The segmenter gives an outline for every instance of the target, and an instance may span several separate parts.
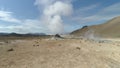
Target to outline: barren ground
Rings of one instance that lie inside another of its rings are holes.
[[[120,42],[118,41],[113,40],[105,42],[99,42],[87,40],[81,39],[70,39],[58,40],[40,39],[31,39],[27,40],[12,40],[8,42],[0,42],[0,68],[120,68]],[[7,51],[11,49],[12,47],[13,51]]]

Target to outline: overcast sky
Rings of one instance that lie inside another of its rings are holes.
[[[93,25],[103,23],[115,17],[120,16],[120,0],[0,0],[0,32],[4,32],[11,33],[9,32],[24,33],[45,33],[49,34],[62,33],[70,32],[77,29],[81,28],[82,26],[89,25]]]

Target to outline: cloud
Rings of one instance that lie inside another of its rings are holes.
[[[72,20],[77,21],[83,23],[95,22],[102,21],[106,21],[115,17],[120,16],[120,8],[119,10],[120,3],[117,3],[113,4],[109,6],[105,7],[99,11],[97,13],[86,16],[81,16],[86,14],[87,13],[83,13],[82,15],[75,17],[72,18]],[[83,7],[84,11],[85,12],[89,9],[84,8]],[[92,10],[95,8],[90,9]],[[92,12],[87,11],[90,13]],[[97,5],[96,8],[98,8]]]
[[[103,10],[97,13],[99,16],[106,17],[112,17],[119,16],[120,14],[120,3],[116,3],[114,4],[104,8]]]
[[[0,20],[3,21],[10,23],[11,23],[13,24],[5,25],[1,23],[0,26],[0,32],[10,32],[25,33],[40,33],[44,32],[48,33],[47,28],[43,25],[45,24],[41,23],[42,22],[38,19],[21,19],[23,20],[19,19],[18,19],[13,16],[13,12],[0,10]]]
[[[33,33],[31,32],[36,33],[44,32],[48,33],[47,29],[44,25],[44,23],[43,25],[39,19],[23,19],[23,20],[15,18],[14,16],[13,18],[13,12],[7,11],[0,11],[0,20],[3,21],[8,22],[9,24],[9,22],[13,24],[5,25],[0,24],[0,32],[11,32],[24,33]]]
[[[8,22],[18,23],[22,22],[20,20],[13,17],[12,12],[5,11],[1,11],[0,9],[0,20]]]
[[[100,5],[98,4],[94,4],[92,5],[86,6],[78,9],[77,12],[82,12],[92,10],[98,7]]]
[[[43,5],[46,6],[51,4],[57,0],[36,0],[34,4],[39,6]]]
[[[28,19],[24,20],[21,24],[17,25],[10,25],[6,26],[4,25],[0,25],[0,32],[10,32],[23,33],[40,33],[44,32],[48,33],[48,30],[45,28],[43,24],[41,24],[39,20],[35,19]]]

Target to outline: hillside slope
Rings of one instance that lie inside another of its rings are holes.
[[[120,37],[120,16],[118,17],[116,17],[109,21],[103,24],[90,26],[87,27],[87,26],[72,32],[71,34],[74,35],[78,36],[82,36],[90,33],[93,33],[98,36],[98,35],[102,37],[115,37],[113,38],[118,37]]]

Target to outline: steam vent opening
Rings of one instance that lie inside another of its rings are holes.
[[[56,34],[55,37],[59,38],[63,38],[58,34]]]

